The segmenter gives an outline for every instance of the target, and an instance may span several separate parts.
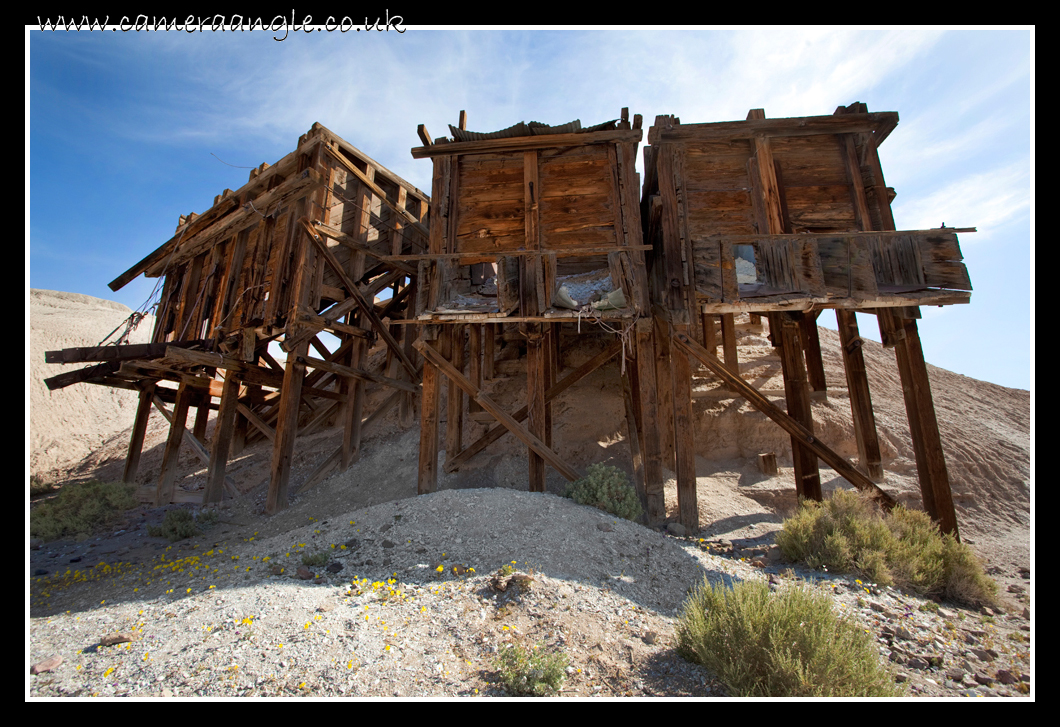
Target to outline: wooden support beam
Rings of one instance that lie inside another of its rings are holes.
[[[804,352],[810,390],[816,394],[823,397],[827,395],[827,387],[818,330],[816,322],[821,310],[817,310],[810,313],[802,314],[799,322],[800,338]]]
[[[702,313],[702,327],[703,333],[702,335],[704,348],[709,351],[712,355],[716,355],[717,343],[716,322],[717,318],[714,314],[706,313]]]
[[[643,439],[641,447],[644,459],[647,524],[654,527],[666,519],[664,485],[662,466],[662,446],[659,428],[658,394],[652,320],[642,319],[635,324],[636,354],[635,364],[639,393]]]
[[[257,415],[251,408],[241,402],[237,404],[237,409],[246,419],[248,423],[252,424],[270,441],[275,442],[275,430]]]
[[[646,493],[644,477],[644,464],[641,443],[643,436],[642,425],[639,419],[639,401],[634,398],[635,387],[634,362],[630,361],[627,365],[627,369],[622,378],[623,394],[627,426],[627,434],[634,477],[634,484],[643,508],[646,508]]]
[[[548,364],[547,347],[545,341],[546,335],[541,324],[527,324],[527,381],[528,429],[531,434],[546,444],[548,439],[545,395],[547,386],[547,375],[546,371]],[[546,492],[545,460],[535,453],[532,447],[528,453],[529,473],[529,492]]]
[[[771,331],[776,321],[777,348],[781,358],[788,414],[812,434],[814,429],[807,377],[799,334],[799,322],[801,314],[776,313],[771,316]],[[799,497],[820,501],[822,499],[818,461],[813,452],[805,446],[801,438],[793,435],[791,440],[797,493]]]
[[[122,480],[125,484],[135,484],[135,481],[150,413],[153,398],[155,394],[155,382],[146,382],[140,390],[138,405],[128,449]]]
[[[177,476],[179,451],[184,433],[189,408],[194,390],[185,384],[181,384],[179,388],[162,461],[160,476],[156,490],[155,506],[161,506],[170,502],[173,498]]]
[[[437,486],[438,448],[441,382],[439,370],[429,361],[425,361],[423,372],[421,402],[420,444],[417,494],[426,494],[434,492]]]
[[[653,317],[654,326],[655,380],[659,394],[657,401],[658,419],[656,426],[659,435],[661,465],[671,471],[675,471],[674,426],[674,414],[672,393],[672,380],[669,325],[663,318],[657,316]]]
[[[899,319],[891,310],[880,310],[877,315],[881,320],[885,317],[895,317],[894,326],[903,329],[906,336],[894,347],[901,380],[925,512],[938,523],[941,531],[959,537],[958,527],[939,430],[933,404],[928,375],[915,319]]]
[[[468,356],[469,368],[468,372],[469,378],[475,386],[481,388],[482,382],[482,333],[487,324],[471,323],[468,327]],[[473,415],[482,411],[481,406],[472,399],[469,403],[469,415]]]
[[[868,384],[866,366],[862,350],[863,342],[860,336],[855,311],[836,308],[837,324],[841,341],[841,349],[846,377],[859,458],[859,466],[876,483],[884,481],[881,453]]]
[[[751,403],[811,450],[839,474],[860,489],[867,492],[887,509],[891,509],[897,504],[893,497],[882,490],[849,462],[822,443],[815,435],[799,422],[778,408],[756,389],[739,378],[732,375],[722,363],[686,335],[679,333],[674,336],[674,342],[699,360]]]
[[[691,396],[691,378],[692,372],[687,353],[679,347],[671,346],[675,452],[679,520],[690,533],[699,531],[699,515],[697,499],[697,484],[695,468],[695,456],[694,423]],[[676,325],[674,331],[689,336],[688,326]]]
[[[621,342],[615,342],[602,352],[580,366],[550,388],[545,395],[546,403],[550,402],[568,388],[606,363],[620,352]],[[456,471],[474,456],[496,441],[508,431],[503,425],[497,424],[457,455],[448,457],[444,467],[445,471],[450,473]],[[514,420],[521,423],[528,417],[528,407],[524,406],[511,415]]]
[[[463,432],[464,392],[453,382],[449,381],[447,389],[446,455],[458,453],[462,450]],[[464,368],[464,360],[465,340],[463,324],[445,325],[445,334],[448,338],[449,354],[449,359],[454,369],[462,373]]]
[[[723,351],[725,364],[734,375],[739,375],[738,349],[736,340],[735,327],[735,314],[730,313],[720,314]]]
[[[426,341],[419,339],[415,345],[417,350],[451,380],[456,382],[468,395],[474,398],[504,426],[570,481],[578,480],[579,474],[561,459],[537,437],[521,426],[489,397],[476,388]]]
[[[224,478],[237,408],[240,384],[238,378],[229,371],[225,377],[220,406],[215,427],[213,445],[208,466],[207,479],[203,503],[221,503]]]
[[[417,372],[415,367],[405,354],[401,347],[375,313],[374,305],[365,299],[360,293],[357,285],[346,272],[327,246],[322,237],[316,233],[313,226],[303,217],[299,222],[305,233],[314,244],[325,260],[337,274],[345,287],[348,295],[354,298],[362,313],[371,324],[374,329],[399,360],[415,381],[417,376]]]

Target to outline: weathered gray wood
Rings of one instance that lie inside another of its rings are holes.
[[[882,482],[884,477],[879,441],[872,406],[867,377],[867,370],[862,350],[863,342],[860,336],[855,311],[836,309],[837,321],[852,413],[853,422],[859,457],[859,465],[874,482]]]

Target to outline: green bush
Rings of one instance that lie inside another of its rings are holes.
[[[50,492],[53,488],[51,485],[44,482],[38,477],[34,475],[31,475],[29,481],[30,496],[33,497]]]
[[[885,516],[881,516],[870,501],[854,492],[836,490],[832,497],[821,503],[802,500],[798,511],[784,522],[775,542],[787,558],[838,573],[857,572],[874,583],[900,587],[926,597],[945,598],[975,605],[997,603],[997,586],[983,571],[982,565],[967,545],[960,543],[951,535],[942,535],[926,513],[899,506]]]
[[[152,537],[164,537],[173,542],[200,534],[199,530],[196,526],[193,514],[189,510],[178,509],[167,512],[160,526],[147,526],[148,534]]]
[[[593,464],[588,467],[588,475],[568,485],[565,496],[580,504],[593,506],[624,519],[635,520],[642,514],[641,504],[635,489],[629,484],[627,476],[617,467],[601,464]]]
[[[311,567],[320,567],[325,565],[329,562],[330,558],[329,554],[325,552],[321,552],[314,554],[305,553],[302,555],[301,562],[305,565]]]
[[[882,662],[871,636],[852,620],[836,615],[829,597],[798,586],[773,594],[764,582],[739,582],[732,589],[703,582],[690,596],[682,608],[677,629],[678,652],[683,658],[703,665],[725,684],[732,696],[751,697],[878,697],[901,696],[901,689]]]
[[[495,662],[495,667],[499,672],[502,684],[512,696],[545,696],[558,692],[563,682],[568,661],[565,653],[542,650],[539,646],[532,649],[527,649],[515,643],[502,646]]]
[[[83,538],[118,521],[123,511],[136,507],[138,503],[134,495],[135,486],[118,483],[91,482],[83,484],[69,484],[60,488],[57,496],[39,503],[31,509],[30,518],[31,535],[46,540],[53,540],[65,536]]]

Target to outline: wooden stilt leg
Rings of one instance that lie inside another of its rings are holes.
[[[434,493],[437,487],[438,443],[440,415],[441,376],[436,367],[428,362],[424,362],[420,410],[421,418],[418,494]]]
[[[628,360],[626,372],[622,377],[623,395],[625,405],[629,447],[634,478],[634,484],[643,508],[646,509],[646,491],[644,477],[644,465],[641,444],[643,437],[642,425],[639,419],[639,397],[635,396],[636,386],[636,377],[634,373],[636,366],[635,360]]]
[[[809,387],[815,398],[826,398],[827,388],[818,331],[816,321],[820,313],[820,310],[807,314],[803,314],[799,322],[801,342],[805,353],[805,359],[808,376]]]
[[[804,359],[800,344],[798,314],[779,313],[771,316],[771,331],[775,323],[779,324],[775,331],[782,364],[788,414],[813,434],[814,429]],[[797,494],[801,497],[820,501],[822,497],[817,456],[793,436],[792,445]]]
[[[673,424],[674,418],[672,397],[664,394],[672,391],[672,377],[670,357],[670,338],[667,324],[659,318],[654,318],[655,328],[654,334],[656,386],[660,395],[657,400],[661,461],[663,467],[671,471],[676,469],[675,461]]]
[[[666,516],[662,464],[662,448],[659,429],[658,397],[652,320],[644,319],[636,323],[636,374],[640,388],[641,419],[643,436],[642,447],[644,461],[647,521],[650,527],[665,521]]]
[[[229,372],[226,376],[222,390],[221,401],[215,427],[213,444],[210,455],[204,499],[204,503],[216,503],[222,500],[225,472],[238,401],[240,383],[236,377]]]
[[[691,367],[687,354],[681,349],[671,346],[672,368],[672,380],[677,488],[680,521],[690,533],[698,531],[699,527],[695,465],[694,427],[691,397]],[[674,325],[676,332],[688,334],[688,326]]]
[[[527,378],[528,432],[544,442],[547,436],[547,421],[545,395],[547,388],[547,346],[541,324],[527,324],[528,351],[527,356]],[[529,491],[534,492],[545,492],[546,474],[544,459],[531,449],[528,453],[529,463]]]
[[[738,350],[736,341],[735,326],[735,314],[720,314],[724,361],[728,369],[735,375],[739,375]]]
[[[456,385],[450,381],[448,385],[447,395],[446,457],[456,456],[462,449],[463,419],[465,393]],[[449,359],[457,371],[463,372],[465,343],[464,328],[463,324],[448,326],[450,344]]]
[[[123,474],[122,481],[127,484],[135,484],[135,481],[150,413],[155,387],[155,383],[147,383],[140,392],[138,405]]]
[[[860,468],[875,482],[882,482],[884,478],[880,449],[869,389],[865,362],[862,350],[863,341],[860,337],[855,312],[851,310],[836,309],[836,313],[856,439],[858,448]]]
[[[939,525],[941,531],[959,537],[956,517],[926,367],[915,319],[901,319],[891,310],[879,309],[878,317],[891,316],[894,327],[904,331],[904,337],[896,343],[895,349],[913,444],[925,510]]]
[[[212,399],[207,391],[199,391],[197,394],[197,399],[194,405],[196,408],[195,418],[192,433],[200,442],[206,443],[206,432],[208,421],[210,399]]]
[[[468,327],[468,344],[469,378],[475,386],[481,388],[482,380],[482,334],[485,324],[472,323]],[[481,406],[475,400],[469,400],[468,411],[471,418],[482,411]]]
[[[194,396],[193,389],[182,383],[178,390],[172,419],[164,453],[159,482],[156,491],[155,506],[162,506],[172,501],[174,494],[178,468],[178,457],[191,401]]]
[[[306,367],[302,361],[308,353],[308,341],[298,345],[294,351],[289,353],[286,362],[278,415],[276,423],[270,482],[265,511],[269,516],[288,507],[288,485],[297,429],[299,411],[301,403],[301,393]]]
[[[716,327],[716,316],[708,313],[702,313],[702,321],[704,348],[714,356],[716,353],[717,342]]]

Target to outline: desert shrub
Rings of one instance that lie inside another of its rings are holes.
[[[209,528],[218,523],[221,518],[217,510],[201,510],[196,517],[196,523],[201,527]]]
[[[311,567],[320,567],[325,565],[330,561],[330,556],[324,552],[320,552],[315,554],[304,553],[302,556],[301,561],[304,565]]]
[[[996,604],[997,586],[983,571],[982,565],[968,546],[959,542],[951,535],[943,535],[926,513],[898,506],[887,515],[880,515],[868,499],[853,492],[837,489],[832,497],[822,503],[803,501],[795,514],[784,521],[783,528],[776,536],[776,543],[787,558],[838,573],[857,572],[874,583],[904,588],[922,596],[944,598],[971,604]]]
[[[517,644],[513,643],[502,646],[495,662],[503,686],[512,696],[545,696],[558,692],[563,682],[568,661],[566,653],[544,650],[539,646],[529,649]]]
[[[173,542],[200,534],[199,530],[196,526],[193,514],[189,510],[178,509],[167,512],[160,526],[147,526],[148,534],[153,537],[164,537]]]
[[[565,496],[580,504],[593,506],[624,519],[635,520],[642,514],[641,504],[635,489],[629,484],[627,476],[617,467],[601,464],[593,464],[588,467],[588,475],[568,485]]]
[[[705,581],[690,594],[682,609],[677,627],[678,653],[684,658],[704,666],[724,683],[732,696],[753,697],[876,697],[899,696],[902,692],[881,660],[872,638],[853,620],[839,616],[833,609],[830,597],[796,586],[773,594],[764,582],[739,582],[731,588]]]
[[[91,482],[83,484],[69,484],[60,488],[57,496],[36,505],[31,509],[30,518],[31,536],[51,540],[65,536],[83,538],[118,521],[123,511],[136,507],[138,503],[134,495],[135,486],[118,483]]]
[[[53,488],[51,485],[44,482],[38,477],[32,474],[29,479],[29,486],[30,496],[33,497],[50,492]]]

